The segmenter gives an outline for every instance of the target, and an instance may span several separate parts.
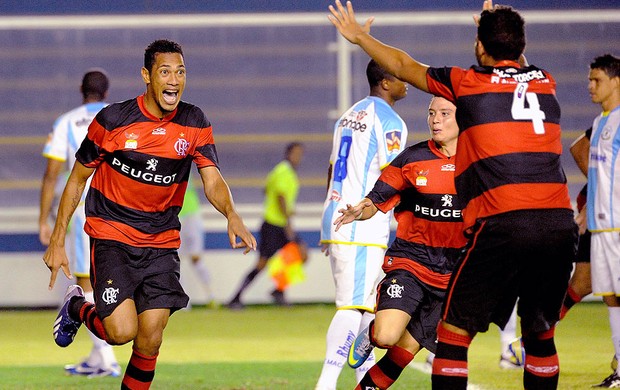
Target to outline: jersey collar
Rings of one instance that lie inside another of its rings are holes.
[[[176,115],[178,108],[178,107],[173,111],[169,114],[162,118],[161,119],[151,114],[146,108],[144,104],[144,94],[137,97],[137,102],[140,109],[143,114],[144,115],[148,118],[154,121],[170,121]]]

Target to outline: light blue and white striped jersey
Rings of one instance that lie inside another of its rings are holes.
[[[75,162],[75,153],[80,146],[87,133],[88,127],[98,112],[108,104],[100,101],[84,104],[69,111],[57,118],[53,126],[53,131],[49,134],[48,139],[42,153],[44,157],[60,161],[66,162],[66,171],[70,172]],[[61,175],[56,188],[57,195],[60,195],[66,181],[66,175]],[[82,201],[84,200],[87,191],[83,192]],[[86,189],[91,184],[89,180]]]
[[[620,231],[620,160],[619,156],[620,146],[620,105],[609,112],[600,114],[593,122],[593,129],[590,141],[590,151],[588,171],[587,210],[587,220],[588,230],[593,232]]]
[[[404,149],[408,133],[406,124],[387,102],[378,97],[369,96],[355,104],[343,114],[335,125],[330,163],[332,167],[332,174],[322,216],[321,243],[368,245],[387,247],[389,235],[389,226],[392,213],[377,212],[371,219],[355,222],[341,226],[338,232],[334,231],[333,221],[340,216],[339,209],[346,208],[346,204],[355,205],[370,192],[383,169]]]

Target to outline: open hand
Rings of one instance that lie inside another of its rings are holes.
[[[359,34],[370,33],[370,27],[375,18],[373,17],[368,18],[363,26],[359,25],[356,21],[354,11],[351,2],[347,1],[345,9],[340,0],[335,0],[335,7],[330,4],[328,8],[331,13],[328,18],[337,29],[343,37],[352,43],[357,44]]]

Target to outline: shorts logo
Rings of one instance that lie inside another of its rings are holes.
[[[102,298],[104,302],[108,305],[112,304],[117,302],[117,296],[119,292],[119,288],[115,288],[109,287],[104,290],[104,291],[102,295]]]
[[[391,283],[393,283],[386,289],[386,293],[391,297],[389,298],[402,298],[402,293],[404,289],[404,286],[396,284],[396,279],[392,279]]]

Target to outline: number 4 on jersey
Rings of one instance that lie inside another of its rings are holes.
[[[512,117],[516,120],[531,120],[533,125],[535,134],[544,134],[545,130],[543,121],[546,117],[544,112],[540,108],[539,102],[536,93],[531,92],[527,92],[528,87],[528,83],[519,83],[516,87],[513,96],[513,100],[511,110]],[[526,108],[526,101],[528,106]]]

